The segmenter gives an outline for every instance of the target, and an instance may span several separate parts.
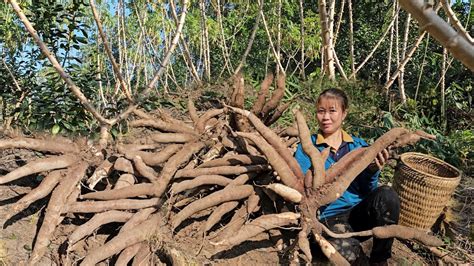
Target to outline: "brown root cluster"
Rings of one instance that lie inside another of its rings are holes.
[[[28,149],[42,152],[45,156],[0,177],[0,184],[5,185],[18,179],[36,174],[45,175],[40,185],[15,203],[8,206],[13,216],[41,198],[50,197],[28,263],[35,266],[45,254],[55,231],[66,217],[81,216],[82,221],[68,237],[59,253],[63,264],[94,265],[109,258],[117,264],[139,263],[150,257],[152,250],[148,245],[158,241],[163,245],[198,216],[207,215],[206,221],[197,230],[203,237],[203,245],[213,248],[215,254],[232,248],[259,235],[277,231],[288,231],[293,237],[291,254],[299,254],[310,262],[312,257],[307,238],[314,238],[330,261],[336,264],[348,264],[324,237],[325,228],[316,218],[317,208],[337,199],[347,188],[354,178],[370,164],[381,150],[392,147],[400,147],[430,136],[400,128],[392,129],[367,148],[362,148],[347,155],[326,172],[322,170],[328,152],[321,153],[311,145],[310,132],[300,111],[295,112],[298,128],[288,129],[279,135],[268,127],[288,108],[288,104],[280,104],[285,90],[285,77],[281,73],[270,96],[273,75],[267,75],[251,111],[244,110],[244,87],[242,75],[237,74],[233,92],[225,108],[197,111],[191,99],[188,103],[189,119],[179,120],[171,117],[161,110],[159,118],[136,109],[135,120],[128,122],[131,127],[146,128],[150,134],[137,142],[110,144],[107,150],[102,150],[86,141],[76,142],[18,137],[0,140],[0,149]],[[436,246],[441,244],[439,240],[420,231],[401,226],[375,228],[361,233],[381,238],[393,237],[417,240],[426,245]],[[78,242],[93,236],[98,229],[112,222],[121,228],[99,247],[89,250],[86,256],[77,260],[71,259]],[[297,135],[316,169],[311,169],[305,177],[293,156],[291,146],[297,142],[290,139]]]

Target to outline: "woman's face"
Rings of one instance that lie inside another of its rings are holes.
[[[347,111],[343,110],[340,102],[337,98],[327,97],[321,97],[317,106],[317,118],[321,132],[325,134],[331,134],[335,132],[342,127],[342,123],[345,118],[347,114]]]

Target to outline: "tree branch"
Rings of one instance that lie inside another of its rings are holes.
[[[391,76],[384,86],[384,90],[386,94],[387,94],[390,87],[401,72],[404,68],[405,66],[411,58],[413,54],[419,46],[424,37],[427,32],[425,31],[424,30],[413,45],[410,51],[404,56],[403,60],[399,64],[397,69]],[[438,5],[435,11],[436,13],[440,8],[440,6]]]
[[[431,36],[439,42],[450,51],[450,53],[472,71],[474,71],[474,44],[469,43],[467,39],[463,37],[461,33],[456,32],[449,24],[436,14],[431,5],[429,5],[426,1],[420,0],[400,0],[399,2],[406,11],[412,14],[415,19],[419,22],[420,28],[429,32]]]
[[[166,53],[162,62],[160,63],[161,67],[154,76],[151,82],[147,85],[146,89],[142,92],[140,96],[136,101],[136,103],[128,106],[126,110],[121,113],[112,120],[111,119],[111,123],[114,124],[124,119],[134,111],[147,97],[151,90],[159,79],[163,73],[170,60],[172,54],[178,43],[184,24],[187,12],[187,8],[188,0],[183,0],[183,6],[182,11],[179,22],[177,26],[176,32],[170,47]]]
[[[260,8],[260,13],[265,30],[270,44],[271,49],[274,55],[277,62],[277,64],[279,68],[282,73],[285,73],[285,70],[282,65],[280,60],[280,56],[277,52],[274,45],[268,28],[263,11],[263,7],[261,10]],[[263,0],[259,0],[259,4],[263,6]]]
[[[348,79],[342,66],[337,56],[337,54],[334,48],[334,47],[332,48],[334,59],[335,62],[337,67],[344,79],[344,80],[348,81]]]
[[[102,24],[97,11],[95,4],[93,0],[89,0],[89,2],[97,27],[105,49],[108,56],[112,64],[113,70],[119,81],[119,83],[123,92],[126,96],[129,101],[129,102],[133,102],[129,89],[122,76],[121,71],[112,54],[112,52],[108,44],[108,42],[105,34],[103,30]]]
[[[252,31],[250,38],[245,51],[241,59],[239,64],[235,70],[234,75],[238,73],[246,62],[246,59],[253,45],[256,34],[263,12],[263,0],[259,5],[259,9],[257,17],[254,25]]]
[[[451,22],[454,27],[458,32],[462,34],[464,38],[465,38],[472,44],[474,44],[474,39],[473,39],[462,25],[451,8],[448,0],[442,0],[441,2],[443,8]]]
[[[333,42],[335,46],[337,41],[337,40],[341,23],[342,21],[343,14],[344,12],[345,0],[342,0],[341,3],[341,8],[339,13],[338,14],[338,19],[336,24],[336,28],[334,36],[334,40]]]
[[[180,38],[181,44],[183,48],[185,58],[187,62],[187,63],[191,69],[191,73],[198,82],[202,82],[197,72],[190,53],[186,42],[183,36],[183,34],[180,34]],[[176,7],[174,3],[174,1],[170,1],[171,13],[177,27],[179,24],[178,18],[176,12]]]
[[[54,55],[50,51],[46,45],[41,39],[32,25],[18,4],[16,0],[8,0],[16,13],[36,43],[39,47],[41,51],[48,59],[52,64],[56,71],[65,82],[68,86],[69,89],[76,97],[85,108],[88,111],[102,124],[111,124],[111,121],[103,117],[89,101],[87,98],[64,70],[59,63]]]
[[[382,42],[385,38],[385,37],[388,33],[393,25],[397,17],[398,17],[399,12],[397,9],[397,11],[393,17],[389,25],[381,37],[372,50],[363,61],[350,76],[349,79],[350,79],[354,78],[357,73],[368,61],[372,56]]]

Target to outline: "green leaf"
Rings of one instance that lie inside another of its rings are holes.
[[[119,133],[114,127],[112,130],[111,128],[111,133],[114,138],[116,138],[119,134]]]
[[[59,125],[57,124],[56,124],[52,127],[51,131],[53,135],[57,135],[55,134],[59,133],[60,129],[61,129]]]
[[[74,41],[79,43],[86,44],[88,43],[87,39],[84,37],[83,37],[77,36],[79,37],[75,37],[74,40]]]

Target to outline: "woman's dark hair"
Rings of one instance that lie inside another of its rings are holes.
[[[348,98],[346,94],[343,90],[336,88],[329,88],[320,93],[317,100],[317,104],[319,104],[320,100],[324,97],[330,98],[334,98],[338,100],[340,104],[343,111],[345,111],[347,110],[349,106],[349,102]]]

